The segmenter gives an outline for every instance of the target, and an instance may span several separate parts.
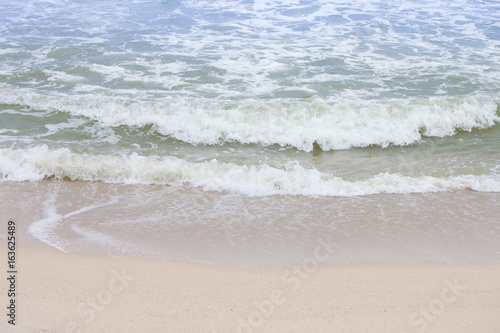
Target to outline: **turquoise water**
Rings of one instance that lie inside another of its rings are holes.
[[[431,192],[464,189],[500,192],[500,1],[427,2],[415,1],[390,2],[368,1],[358,4],[341,1],[215,1],[52,1],[4,1],[0,6],[0,175],[3,180],[19,181],[49,178],[198,187],[208,190],[223,190],[250,195],[291,194],[345,196],[385,193]]]

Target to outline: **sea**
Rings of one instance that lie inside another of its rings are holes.
[[[159,191],[197,193],[198,197],[230,196],[233,200],[262,202],[288,200],[289,208],[301,203],[336,198],[351,208],[355,199],[370,200],[378,195],[400,195],[468,192],[496,195],[483,210],[498,211],[496,192],[500,192],[500,0],[413,1],[271,0],[131,0],[4,0],[0,5],[0,186],[5,188],[37,183],[76,181],[87,189],[98,184],[139,186],[145,194]],[[61,200],[48,199],[39,221],[47,221],[48,216],[71,217],[51,210]],[[36,231],[31,233],[44,240],[47,231]],[[492,257],[500,258],[496,247]]]

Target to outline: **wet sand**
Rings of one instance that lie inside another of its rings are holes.
[[[302,260],[313,252],[320,238],[336,244],[336,248],[321,264],[374,263],[479,263],[500,262],[500,193],[491,193],[468,191],[399,195],[390,194],[359,197],[312,197],[290,196],[252,197],[222,192],[205,192],[198,189],[177,187],[109,184],[97,182],[77,182],[48,180],[43,182],[2,183],[0,215],[15,220],[22,241],[34,244],[42,242],[65,252],[114,256],[125,256],[180,260],[255,268],[277,268],[300,264]]]

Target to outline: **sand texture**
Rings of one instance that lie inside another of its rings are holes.
[[[19,244],[17,286],[18,290],[16,328],[12,329],[4,315],[0,328],[2,332],[435,332],[500,332],[500,264],[428,265],[359,264],[318,267],[311,261],[299,266],[282,269],[248,269],[180,262],[133,258],[118,258],[69,254],[44,246]],[[6,283],[2,283],[2,303],[6,304]]]

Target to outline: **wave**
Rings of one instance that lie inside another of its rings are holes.
[[[0,149],[0,178],[5,181],[36,181],[48,178],[130,184],[149,184],[199,187],[209,191],[228,191],[253,196],[278,195],[343,196],[354,196],[384,193],[418,193],[470,189],[480,191],[500,192],[500,177],[495,174],[476,176],[470,175],[447,177],[442,178],[427,176],[412,177],[395,174],[382,173],[360,181],[349,181],[319,171],[313,168],[307,169],[295,163],[288,163],[279,169],[265,164],[250,166],[243,166],[230,163],[221,163],[216,160],[196,163],[173,157],[141,156],[135,153],[125,155],[95,155],[83,153],[75,153],[66,148],[58,149],[49,149],[46,145],[25,149],[16,149],[8,148]]]
[[[124,126],[139,127],[152,126],[159,134],[196,145],[212,145],[230,142],[249,144],[290,146],[305,151],[312,151],[315,143],[324,151],[370,146],[407,145],[420,141],[423,136],[436,137],[451,136],[459,130],[470,131],[474,128],[488,128],[500,121],[497,111],[498,96],[479,94],[462,96],[420,97],[401,99],[376,99],[366,100],[359,98],[341,97],[328,99],[317,97],[302,99],[211,99],[173,96],[153,97],[139,93],[129,96],[107,96],[101,93],[76,95],[54,92],[47,94],[27,89],[0,89],[0,104],[17,105],[54,112],[64,112],[76,117],[84,117],[98,122],[105,126]]]

